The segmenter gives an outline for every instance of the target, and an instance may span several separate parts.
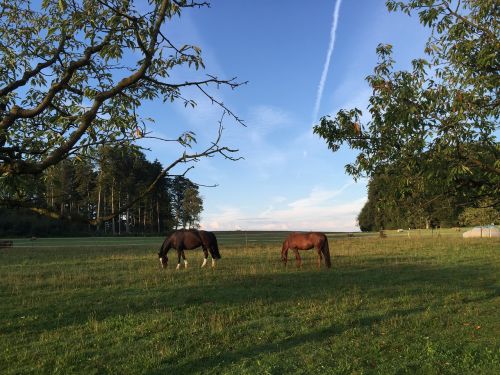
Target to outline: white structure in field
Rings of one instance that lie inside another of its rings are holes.
[[[486,226],[476,227],[470,230],[463,233],[463,238],[485,238],[500,237],[500,230],[494,226],[492,225],[490,226]]]

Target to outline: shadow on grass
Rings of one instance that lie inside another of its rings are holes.
[[[39,333],[70,326],[88,324],[90,318],[100,321],[127,314],[140,314],[170,309],[174,311],[182,311],[190,307],[205,308],[205,304],[210,304],[213,311],[220,311],[227,307],[257,302],[265,303],[275,303],[291,301],[303,298],[313,299],[338,298],[351,294],[354,289],[360,294],[366,294],[374,298],[390,298],[405,295],[422,295],[424,289],[438,300],[458,291],[467,293],[480,291],[485,295],[484,299],[493,298],[497,294],[494,288],[496,268],[488,265],[476,266],[457,265],[445,267],[404,264],[388,264],[381,261],[377,264],[347,265],[335,265],[333,269],[319,271],[315,269],[296,270],[292,268],[274,273],[256,274],[223,274],[223,269],[218,270],[220,277],[211,278],[202,285],[186,288],[183,283],[191,275],[187,273],[177,278],[170,284],[166,283],[155,289],[146,289],[138,287],[124,289],[112,288],[63,291],[60,295],[51,290],[39,296],[33,307],[23,308],[4,309],[0,321],[0,333],[7,334],[22,331],[26,333]],[[36,316],[36,320],[26,321],[21,319],[21,315]],[[330,327],[326,332],[344,329],[341,327]],[[9,297],[13,306],[16,302],[16,297]],[[386,317],[374,317],[380,319]]]
[[[242,360],[251,360],[263,354],[267,355],[279,352],[285,352],[296,347],[307,344],[311,348],[329,338],[337,336],[354,327],[369,327],[375,324],[381,323],[394,317],[405,317],[422,312],[425,308],[416,308],[412,309],[402,309],[394,310],[387,314],[371,316],[359,319],[353,323],[344,325],[336,324],[321,329],[287,338],[277,342],[259,344],[239,350],[226,352],[215,355],[206,356],[184,363],[172,363],[172,360],[165,360],[159,367],[146,372],[151,375],[170,373],[174,374],[195,373],[202,373],[208,369],[214,370],[222,365],[226,366],[232,364],[237,363]]]

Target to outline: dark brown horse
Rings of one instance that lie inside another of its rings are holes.
[[[221,258],[218,247],[216,237],[212,232],[202,231],[192,229],[186,230],[185,229],[176,231],[166,238],[162,245],[158,254],[162,268],[166,267],[168,263],[167,253],[172,248],[177,250],[178,262],[176,269],[179,269],[181,264],[181,257],[183,258],[186,269],[188,264],[183,250],[189,250],[197,248],[201,246],[203,248],[204,256],[204,260],[202,267],[206,265],[209,251],[212,258],[212,267],[215,267],[215,260]]]
[[[320,267],[322,256],[324,257],[325,265],[329,268],[331,267],[331,263],[328,240],[325,234],[317,232],[310,232],[306,233],[296,232],[295,233],[291,233],[283,243],[281,254],[282,261],[286,264],[288,257],[288,250],[292,249],[295,254],[297,266],[301,266],[302,262],[299,254],[299,250],[308,250],[315,248],[318,254],[318,267]]]

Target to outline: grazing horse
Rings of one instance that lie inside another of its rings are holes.
[[[317,232],[304,233],[296,232],[290,234],[283,243],[281,254],[281,259],[286,265],[288,257],[288,250],[292,249],[295,254],[297,266],[301,266],[302,262],[298,250],[308,250],[314,248],[317,250],[318,256],[318,267],[320,267],[322,256],[324,257],[325,265],[329,268],[331,267],[331,263],[328,240],[325,234]]]
[[[184,229],[176,231],[166,238],[162,245],[158,254],[161,266],[165,268],[168,263],[167,253],[172,248],[177,249],[178,261],[176,269],[179,269],[181,264],[181,257],[183,258],[186,269],[188,264],[183,250],[189,250],[197,248],[201,246],[203,248],[204,256],[204,260],[202,267],[206,266],[209,251],[212,258],[212,267],[215,267],[215,260],[221,258],[218,247],[216,237],[212,232],[200,231],[192,229],[187,230]]]

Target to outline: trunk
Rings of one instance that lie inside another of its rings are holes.
[[[130,233],[130,212],[127,208],[127,217],[125,219],[125,231],[128,233],[126,234]]]
[[[125,220],[126,228],[126,233],[128,234],[130,233],[130,229],[129,214],[129,209],[127,209],[126,212],[126,222]],[[127,194],[127,205],[129,201],[129,194]]]
[[[106,216],[107,211],[106,210],[106,193],[104,193],[103,196],[103,216]],[[107,224],[105,221],[104,226],[104,232],[107,233]]]
[[[113,180],[111,194],[111,209],[113,213],[115,212],[114,203],[114,177]],[[113,236],[116,235],[115,226],[115,217],[113,217],[112,220],[112,232]]]
[[[97,211],[97,219],[100,218],[101,208],[101,191],[102,187],[101,180],[102,172],[99,176],[98,183],[99,183],[98,192]],[[100,227],[100,222],[97,227],[98,231]]]
[[[157,200],[157,225],[158,233],[160,233],[160,213],[159,200]]]
[[[87,203],[86,201],[87,218],[89,219],[91,218],[90,211],[91,213],[90,200],[90,193],[89,182],[87,185]],[[89,223],[88,225],[88,230],[90,234],[91,231],[91,227]]]
[[[154,232],[153,225],[154,225],[153,214],[154,209],[153,204],[153,203],[151,200],[150,207],[149,216],[149,220],[151,232]]]
[[[122,214],[118,215],[118,235],[121,235],[121,215]],[[118,199],[118,210],[122,209],[121,208],[121,194],[119,194]]]
[[[138,221],[138,227],[142,226],[141,225],[141,206],[139,203],[138,210],[138,218],[137,223]],[[140,228],[138,228],[139,230],[140,232]],[[141,231],[144,232],[144,230]]]

